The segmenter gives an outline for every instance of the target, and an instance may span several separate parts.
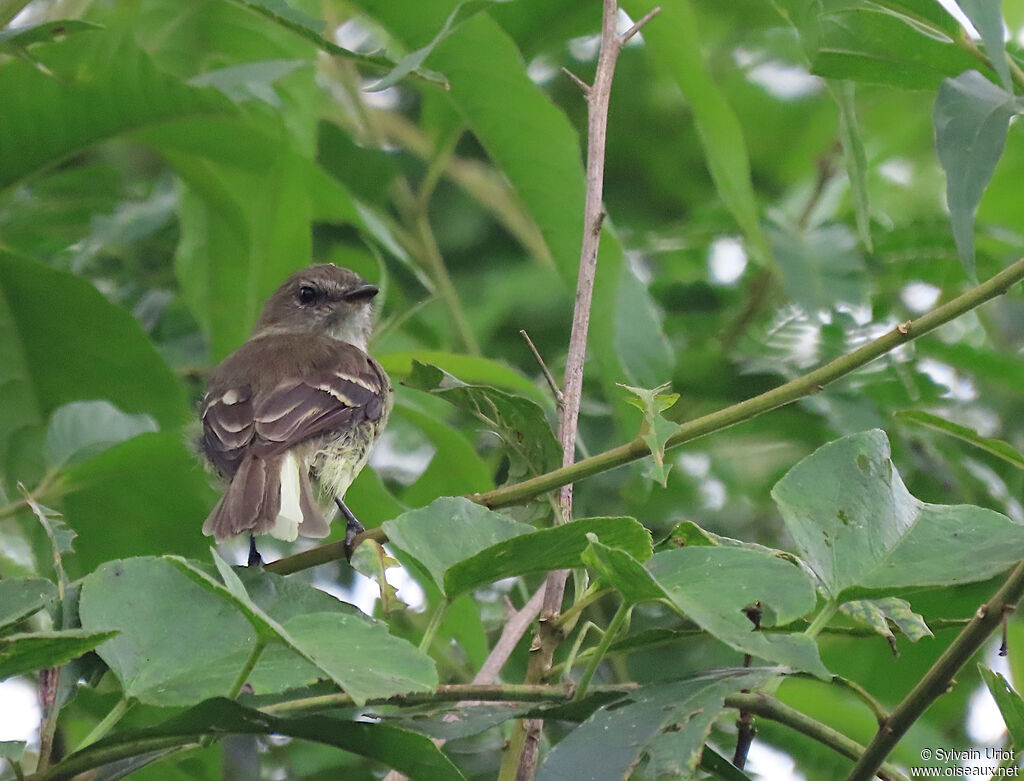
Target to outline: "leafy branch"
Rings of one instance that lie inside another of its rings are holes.
[[[116,736],[74,753],[62,762],[42,772],[26,776],[26,781],[50,781],[91,770],[116,761],[128,759],[148,753],[200,746],[205,738],[225,734],[199,731],[177,718],[173,723],[136,735]],[[454,684],[438,686],[434,691],[398,695],[367,700],[367,706],[416,706],[457,702],[477,702],[534,703],[552,705],[572,702],[575,688],[567,685],[492,685]],[[864,748],[843,734],[773,698],[762,694],[734,694],[724,697],[725,708],[745,710],[788,727],[848,757],[857,758]],[[333,709],[350,707],[355,704],[351,696],[338,693],[282,701],[262,706],[258,711],[269,716],[311,714]],[[605,701],[640,691],[638,684],[591,686],[590,694]],[[905,777],[892,766],[881,765],[880,777],[894,781],[905,781]]]
[[[769,391],[718,411],[681,424],[676,432],[666,441],[666,449],[674,448],[691,441],[752,419],[764,413],[811,395],[902,345],[912,341],[959,317],[1007,291],[1014,285],[1024,280],[1024,259],[1020,259],[989,279],[917,319],[902,323],[880,337],[843,356]],[[521,482],[470,496],[472,500],[491,508],[496,508],[525,503],[545,492],[648,456],[650,451],[643,438],[637,437],[629,442],[569,465]]]

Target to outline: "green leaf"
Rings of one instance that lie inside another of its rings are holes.
[[[335,681],[359,704],[370,698],[383,698],[404,693],[436,690],[438,683],[436,667],[431,658],[404,639],[390,635],[385,624],[355,616],[336,613],[316,613],[297,616],[285,623],[284,628],[293,641],[295,649],[303,653]]]
[[[268,647],[249,680],[262,693],[308,684],[318,677],[329,677],[357,700],[437,687],[433,662],[405,640],[389,636],[385,627],[358,614],[310,586],[263,573],[241,573],[246,586],[231,577],[233,593],[194,564],[176,557],[130,559],[106,563],[84,580],[80,610],[83,626],[120,629],[120,635],[96,650],[121,680],[126,695],[154,705],[184,705],[228,691],[255,645],[254,626],[265,637],[279,641],[284,647]]]
[[[503,2],[507,0],[463,0],[456,4],[439,30],[429,43],[403,57],[387,75],[365,88],[369,92],[381,91],[396,84],[411,73],[420,69],[426,59],[441,41],[448,37],[461,22],[482,10],[488,5],[494,2]]]
[[[689,0],[680,0],[671,4],[664,4],[656,20],[644,28],[643,33],[646,48],[657,65],[678,84],[693,115],[708,167],[719,195],[744,233],[750,250],[764,264],[771,264],[772,252],[760,221],[760,211],[751,181],[747,147],[739,121],[722,92],[710,77],[704,61],[703,46],[695,12]],[[651,0],[626,0],[623,6],[633,19],[639,19],[657,4]]]
[[[865,306],[868,298],[867,275],[863,259],[857,250],[855,237],[845,225],[831,224],[802,231],[778,227],[770,230],[770,237],[782,276],[783,285],[789,298],[799,304],[809,313],[831,310],[841,303],[856,306]]]
[[[839,110],[840,124],[840,136],[845,167],[850,184],[858,232],[861,242],[868,253],[873,253],[870,219],[870,207],[867,180],[867,159],[856,113],[855,84],[847,81],[833,82],[829,83],[830,91],[836,101]]]
[[[106,762],[112,749],[124,747],[124,756],[131,756],[134,744],[147,739],[174,738],[191,741],[209,734],[281,735],[325,744],[380,762],[420,781],[464,781],[462,774],[428,738],[387,725],[343,720],[323,715],[283,718],[248,708],[228,699],[218,698],[209,700],[154,727],[123,732],[106,738],[68,757],[55,768],[55,772],[71,775]]]
[[[740,690],[758,686],[772,675],[768,670],[716,672],[690,680],[674,681],[644,688],[599,709],[551,750],[541,766],[537,776],[538,781],[575,781],[586,778],[601,779],[625,779],[649,747],[669,725],[680,725],[672,746],[679,752],[684,765],[692,772],[700,760],[701,750],[715,719],[722,710],[726,696]]]
[[[0,741],[0,759],[4,759],[13,762],[20,762],[23,756],[27,744],[23,741]]]
[[[390,67],[395,64],[384,58],[358,54],[340,46],[321,34],[326,26],[324,21],[316,19],[293,7],[283,0],[230,0],[230,2],[247,9],[294,33],[329,54],[346,58],[378,67]],[[431,73],[419,73],[423,78],[435,81],[442,81]]]
[[[0,680],[42,669],[59,666],[93,649],[116,634],[114,631],[91,631],[75,629],[71,630],[8,635],[0,638]]]
[[[679,393],[664,393],[670,386],[669,382],[650,390],[618,383],[637,398],[626,400],[631,404],[641,410],[644,416],[640,436],[651,451],[651,460],[645,468],[644,475],[665,487],[671,466],[664,463],[665,446],[668,439],[679,429],[679,425],[662,417],[661,413],[675,404],[679,397]]]
[[[561,450],[548,423],[543,409],[533,401],[487,386],[467,384],[438,368],[414,360],[412,370],[403,383],[407,386],[439,396],[455,406],[473,415],[484,423],[501,438],[510,460],[507,481],[511,483],[554,469],[561,463]]]
[[[493,488],[492,470],[479,455],[473,445],[462,432],[446,422],[403,403],[399,400],[393,413],[393,419],[401,418],[416,426],[436,449],[427,467],[417,480],[402,492],[401,497],[406,506],[420,506],[428,503],[439,496],[468,494]]]
[[[56,598],[57,589],[54,583],[42,578],[0,578],[0,629],[17,623],[28,617]]]
[[[638,384],[653,385],[672,375],[675,363],[674,352],[663,330],[663,315],[651,297],[646,286],[633,272],[627,263],[622,265],[615,311],[614,343],[619,362],[629,381]]]
[[[46,432],[45,444],[47,464],[51,467],[60,467],[82,462],[106,450],[113,445],[143,433],[158,431],[158,425],[152,417],[143,413],[131,415],[123,412],[109,401],[91,401],[71,402],[60,407],[51,415]]]
[[[222,358],[246,340],[265,300],[291,272],[306,264],[312,252],[311,224],[314,212],[314,182],[330,188],[329,197],[338,201],[335,215],[339,221],[359,222],[354,207],[340,185],[317,170],[313,164],[288,148],[287,132],[283,124],[271,122],[207,122],[198,120],[180,125],[155,129],[139,136],[158,148],[190,186],[180,203],[181,238],[175,256],[175,270],[186,300],[210,341],[213,357]],[[282,201],[290,205],[287,209],[278,208]],[[217,257],[218,263],[208,263],[209,257]]]
[[[299,68],[309,67],[311,63],[305,60],[276,59],[241,64],[208,71],[192,78],[188,83],[195,87],[214,87],[238,104],[254,98],[279,109],[285,106],[274,88],[274,84]]]
[[[515,521],[499,513],[487,509],[464,498],[442,497],[425,507],[410,511],[382,524],[382,528],[392,544],[421,565],[440,588],[444,587],[446,572],[455,565],[496,544],[534,531],[533,527]]]
[[[640,523],[630,518],[593,518],[577,520],[555,527],[513,537],[484,549],[478,553],[455,564],[445,571],[442,585],[444,593],[450,598],[501,579],[529,573],[571,568],[580,566],[583,553],[591,544],[588,538],[593,537],[633,560],[645,560],[651,556],[650,535]]]
[[[60,19],[38,24],[0,29],[0,50],[16,56],[29,46],[38,43],[48,43],[60,39],[65,36],[89,30],[101,29],[101,26],[86,21],[71,19]]]
[[[730,761],[706,744],[703,750],[699,767],[709,773],[714,778],[724,781],[751,781],[750,777],[734,766]]]
[[[28,61],[10,60],[0,66],[0,93],[6,97],[0,107],[0,124],[5,128],[0,140],[0,190],[91,145],[128,132],[184,116],[232,114],[233,103],[215,90],[191,87],[157,70],[151,60],[127,37],[93,34],[73,36],[62,43],[36,47],[32,54],[58,77],[47,76]]]
[[[986,685],[996,702],[1015,748],[1024,745],[1024,701],[1009,683],[1003,675],[990,669],[982,664],[978,664],[978,669]]]
[[[895,650],[895,638],[889,626],[891,620],[913,643],[922,638],[934,636],[922,617],[911,610],[909,603],[899,598],[889,597],[884,599],[850,601],[840,606],[841,611],[856,621],[867,626],[887,639]]]
[[[209,540],[201,531],[202,521],[216,500],[208,475],[199,467],[195,453],[188,451],[178,430],[164,433],[146,433],[118,444],[89,460],[68,468],[63,485],[63,508],[67,521],[79,534],[74,562],[78,572],[85,573],[111,559],[170,552],[186,555],[201,555],[208,550]]]
[[[743,610],[759,602],[765,612],[764,625],[784,625],[810,613],[815,607],[814,587],[808,575],[799,567],[790,562],[763,552],[738,548],[698,546],[657,553],[648,563],[647,570],[668,594],[676,608],[711,634],[737,650],[776,663],[811,672],[820,677],[828,676],[813,639],[802,634],[794,635],[756,631]]]
[[[232,604],[195,583],[169,561],[156,558],[136,558],[107,562],[83,579],[79,614],[84,630],[120,630],[120,634],[97,648],[97,652],[121,682],[125,695],[144,703],[162,706],[182,706],[227,693],[255,642],[249,622]]]
[[[42,473],[43,420],[65,403],[85,399],[106,399],[127,413],[149,413],[162,427],[175,428],[189,413],[181,385],[143,333],[137,321],[127,311],[107,301],[87,280],[0,252],[0,352],[7,356],[0,364],[0,381],[4,386],[4,404],[0,406],[0,473],[11,488],[19,479],[32,486]]]
[[[937,153],[947,178],[947,201],[958,252],[970,278],[975,278],[974,222],[975,213],[1003,151],[1010,119],[1022,109],[1013,94],[993,84],[975,70],[970,70],[952,79],[946,79],[939,89],[933,114]]]
[[[456,32],[443,41],[428,58],[428,65],[446,74],[450,88],[448,95],[496,166],[506,175],[540,230],[567,288],[576,289],[585,189],[582,156],[575,129],[539,86],[530,81],[522,56],[512,39],[486,14],[478,14],[460,25]],[[624,262],[624,252],[608,221],[605,220],[594,290],[592,311],[617,313]],[[615,317],[600,317],[590,321],[590,347],[599,364],[608,398],[613,397],[612,382],[626,374],[616,347]],[[515,123],[508,122],[508,116],[518,117]],[[661,338],[652,332],[651,340]]]
[[[402,381],[413,371],[415,363],[426,364],[437,367],[469,384],[494,386],[516,392],[529,397],[540,403],[544,403],[550,398],[545,390],[537,387],[533,382],[518,371],[497,360],[484,357],[433,350],[393,352],[374,355],[377,360],[393,380]]]
[[[973,430],[929,413],[916,410],[907,410],[894,413],[895,417],[957,438],[1018,468],[1024,470],[1024,457],[1014,448],[1002,440],[980,436]]]
[[[952,43],[961,32],[958,23],[933,0],[882,0],[878,3],[855,0],[828,0],[822,3],[807,3],[800,0],[781,0],[777,5],[797,29],[814,73],[827,78],[871,82],[913,89],[934,89],[945,76],[953,76],[978,65],[973,57]]]
[[[527,76],[522,58],[513,41],[486,14],[478,14],[465,22],[436,48],[428,60],[430,66],[444,73],[449,82],[451,99],[465,118],[495,164],[506,174],[538,225],[567,284],[574,286],[578,268],[584,185],[580,151],[575,131],[566,118]],[[506,120],[511,114],[521,120],[512,124]]]
[[[780,510],[801,558],[815,575],[826,598],[842,601],[845,594],[893,591],[910,586],[940,586],[984,580],[1006,569],[1024,556],[1024,527],[993,511],[977,507],[936,505],[919,501],[908,492],[890,458],[889,442],[884,432],[876,430],[851,435],[825,445],[792,468],[774,487],[771,494]]]
[[[1002,0],[958,0],[958,4],[981,35],[985,51],[1005,90],[1012,93],[1013,87],[1008,64],[1004,36],[1004,23],[1001,11]]]
[[[591,537],[588,545],[581,558],[585,565],[598,573],[602,581],[618,591],[625,602],[631,605],[646,601],[671,600],[668,594],[635,557],[625,551],[605,545],[595,537]]]
[[[742,548],[755,551],[759,551],[778,558],[787,560],[799,566],[801,563],[798,557],[786,551],[715,534],[704,529],[691,521],[685,521],[675,526],[666,541],[675,547],[700,546],[721,546]]]
[[[248,620],[263,642],[280,642],[325,674],[361,705],[370,697],[385,697],[395,694],[437,688],[437,676],[433,661],[407,641],[389,635],[385,625],[338,613],[317,613],[294,616],[283,627],[253,601],[236,575],[214,552],[215,563],[226,584],[221,584],[192,563],[182,558],[169,556],[164,558],[205,589],[230,601]]]

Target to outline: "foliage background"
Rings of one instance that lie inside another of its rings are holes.
[[[591,78],[600,5],[569,0],[498,2],[436,0],[245,2],[152,0],[33,2],[18,25],[45,24],[28,37],[0,36],[0,389],[0,504],[18,503],[20,481],[61,511],[78,536],[65,565],[72,580],[113,559],[144,555],[209,556],[199,527],[216,494],[187,445],[205,371],[244,340],[266,295],[291,271],[315,259],[351,267],[382,286],[381,322],[371,348],[395,379],[398,404],[386,439],[348,499],[370,527],[437,498],[483,491],[537,464],[510,462],[496,437],[442,399],[403,385],[415,359],[534,400],[553,421],[556,410],[519,329],[526,329],[556,376],[566,351],[582,217],[585,101],[560,68]],[[689,419],[727,406],[797,376],[970,287],[946,210],[931,113],[941,81],[974,67],[997,79],[966,47],[937,41],[867,2],[671,2],[618,62],[609,126],[605,225],[580,432],[582,453],[597,453],[635,436],[642,418],[618,383],[651,388],[671,381],[678,416]],[[987,506],[1020,521],[1022,472],[1005,461],[894,415],[907,408],[930,412],[1023,448],[1024,299],[1017,290],[809,398],[671,452],[665,488],[650,481],[643,462],[598,475],[577,485],[577,516],[635,516],[660,540],[683,520],[743,541],[792,548],[769,490],[795,462],[836,437],[878,427],[888,433],[899,470],[914,495],[927,502]],[[828,669],[858,681],[890,707],[910,688],[955,633],[938,621],[933,640],[900,641],[896,659],[884,640],[825,634],[819,644]],[[1015,124],[980,205],[975,239],[977,277],[986,278],[1020,256],[1024,240],[1019,184],[1024,176],[1024,145]],[[493,589],[451,611],[433,648],[442,681],[464,681],[481,662],[504,620],[504,594]],[[705,637],[615,657],[602,676],[640,681],[741,662],[741,654]],[[102,399],[139,418],[115,439],[85,452],[62,452],[53,414],[70,402]],[[964,716],[978,677],[970,665],[912,732],[901,756],[908,763],[921,745],[969,745]],[[875,726],[843,693],[809,681],[788,681],[779,697],[866,743]],[[51,572],[48,542],[29,512],[0,519],[0,569],[5,577]],[[994,588],[987,582],[915,594],[912,607],[928,621],[968,617]],[[817,745],[765,721],[760,738],[791,752],[809,778],[833,777],[848,765]],[[110,678],[98,689],[82,689],[62,717],[67,743],[75,745],[118,699]],[[325,749],[293,743],[264,746],[265,761],[308,779],[340,761]],[[493,730],[460,745],[456,760],[468,775],[491,777],[502,736]],[[138,777],[218,778],[221,747],[140,773]],[[1024,28],[1024,2],[1002,3],[1013,56]],[[404,612],[390,618],[394,633],[417,639],[428,614]],[[936,3],[882,3],[911,8],[947,30],[960,30]],[[395,61],[430,46],[395,82],[375,91]],[[352,570],[329,565],[305,577],[348,586]],[[635,614],[633,631],[672,625],[664,611]],[[502,673],[506,681],[522,680],[528,637]],[[123,723],[145,725],[169,714],[139,707]],[[508,592],[515,605],[541,581],[537,574]],[[329,55],[314,29],[356,54]],[[605,625],[615,606],[600,602],[591,619]],[[639,0],[622,4],[635,19],[650,5]],[[5,20],[25,4],[7,0],[0,7]],[[544,503],[520,515],[542,521]]]

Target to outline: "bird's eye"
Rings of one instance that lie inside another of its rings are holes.
[[[306,306],[310,305],[316,302],[319,296],[317,289],[311,286],[303,285],[297,292],[296,297],[299,303]]]

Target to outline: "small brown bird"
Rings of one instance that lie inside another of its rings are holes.
[[[373,321],[372,300],[380,290],[348,269],[319,263],[292,274],[267,301],[250,339],[213,370],[201,405],[202,449],[218,474],[230,484],[205,521],[203,531],[219,540],[245,532],[250,534],[250,565],[261,563],[253,535],[265,533],[289,542],[299,535],[320,539],[330,532],[325,510],[332,499],[346,519],[348,547],[362,527],[343,502],[345,492],[367,461],[370,449],[384,428],[392,405],[392,389],[385,371],[365,352]]]

